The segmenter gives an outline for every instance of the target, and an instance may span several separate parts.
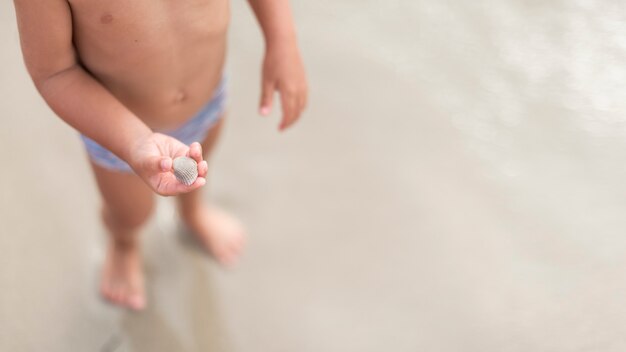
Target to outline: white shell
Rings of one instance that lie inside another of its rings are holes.
[[[186,185],[190,185],[194,183],[198,175],[198,170],[197,163],[194,159],[187,157],[178,157],[173,160],[173,165],[174,173],[177,179],[182,183]]]

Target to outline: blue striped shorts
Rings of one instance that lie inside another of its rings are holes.
[[[222,115],[225,109],[226,101],[226,92],[224,79],[218,86],[211,100],[192,118],[175,130],[167,131],[156,131],[175,138],[188,145],[194,142],[201,142],[205,139],[208,132],[219,119]],[[108,150],[103,147],[93,140],[81,134],[80,136],[85,146],[90,159],[96,164],[109,170],[121,172],[133,172],[128,164]]]

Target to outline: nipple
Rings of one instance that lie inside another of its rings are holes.
[[[113,20],[113,16],[110,14],[108,13],[101,16],[100,21],[103,24],[108,24],[112,22]]]

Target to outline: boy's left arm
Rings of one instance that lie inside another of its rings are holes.
[[[299,118],[307,103],[307,97],[308,91],[306,77],[300,53],[297,44],[295,29],[288,0],[248,0],[262,29],[265,40],[265,55],[262,72],[260,111],[261,115],[267,115],[271,111],[274,92],[279,91],[283,114],[279,129],[284,130],[295,122]]]

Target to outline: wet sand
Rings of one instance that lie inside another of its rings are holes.
[[[231,98],[229,122],[215,158],[207,197],[242,217],[250,231],[249,245],[241,264],[232,270],[221,270],[194,246],[177,227],[171,200],[163,199],[144,236],[150,308],[144,313],[127,313],[104,304],[96,293],[103,234],[97,215],[98,197],[78,136],[48,110],[28,79],[21,61],[11,2],[0,3],[0,111],[2,118],[0,158],[6,169],[0,176],[0,351],[409,351],[623,351],[626,346],[625,270],[626,232],[625,139],[626,9],[616,3],[511,1],[446,4],[429,1],[322,1],[294,4],[311,86],[311,106],[299,126],[285,134],[276,133],[277,113],[268,119],[256,116],[262,43],[253,19],[244,2],[234,2],[229,71]]]

